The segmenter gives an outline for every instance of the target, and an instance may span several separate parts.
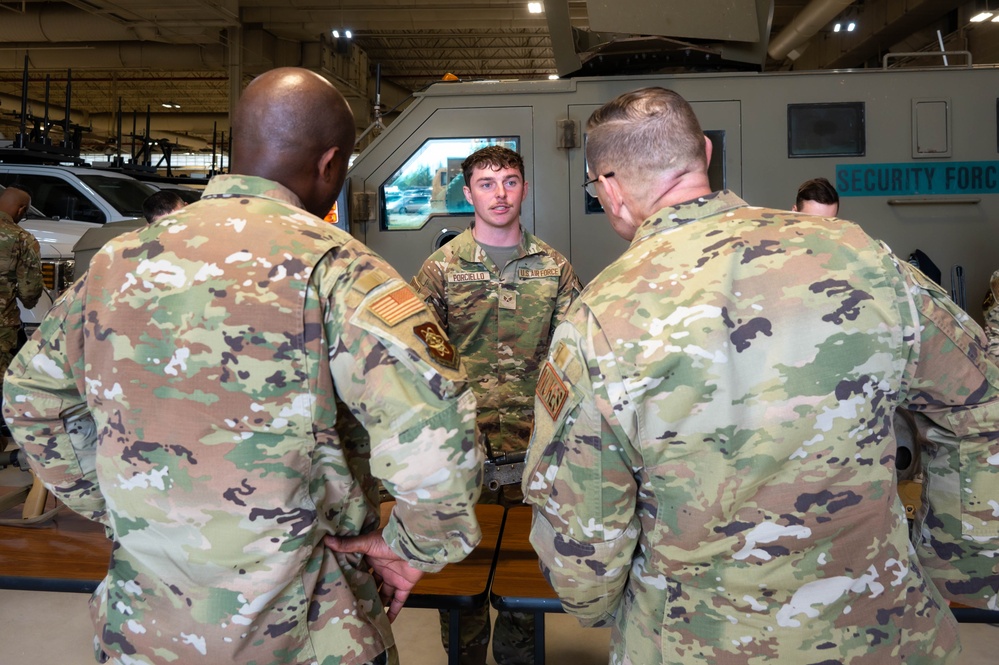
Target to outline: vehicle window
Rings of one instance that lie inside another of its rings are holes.
[[[423,143],[417,151],[389,178],[379,187],[379,201],[383,230],[411,230],[421,228],[429,219],[431,215],[470,215],[474,211],[463,195],[464,180],[461,170],[461,164],[468,155],[481,148],[492,145],[500,145],[515,150],[519,150],[519,137],[481,137],[477,138],[465,138],[431,139]]]
[[[4,179],[6,184],[17,183],[29,190],[32,196],[32,205],[40,210],[45,217],[75,220],[102,224],[107,221],[107,217],[84,193],[60,178],[53,176],[33,174],[20,174],[6,173]]]
[[[825,157],[864,156],[866,152],[865,106],[863,102],[839,103],[789,104],[787,108],[788,130],[788,157]]]
[[[201,191],[193,189],[168,188],[175,193],[186,203],[193,203],[201,199]]]
[[[142,217],[142,202],[156,190],[148,184],[129,178],[118,178],[96,173],[86,173],[79,176],[82,181],[94,190],[124,217]]]

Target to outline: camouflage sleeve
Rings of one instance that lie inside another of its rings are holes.
[[[921,564],[945,598],[974,607],[999,608],[999,468],[999,369],[988,359],[984,334],[976,323],[946,296],[941,288],[906,263],[900,266],[907,277],[919,323],[918,352],[911,375],[905,406],[924,415],[934,424],[925,434],[930,444],[920,451],[924,475],[922,509],[915,522],[916,548]]]
[[[41,323],[39,331],[31,337],[12,362],[3,386],[4,416],[15,439],[22,447],[32,469],[54,495],[71,509],[95,521],[105,522],[105,501],[97,483],[95,437],[81,440],[68,432],[64,418],[86,406],[83,383],[83,317],[80,297],[66,297],[85,289],[85,277],[58,300]]]
[[[370,255],[361,254],[321,292],[330,294],[324,322],[330,349],[330,366],[338,395],[365,428],[372,442],[370,468],[398,502],[382,535],[391,548],[418,569],[433,572],[468,555],[482,538],[473,509],[480,492],[484,454],[475,441],[475,402],[455,350],[418,297],[390,266]]]
[[[999,271],[995,271],[991,277],[989,287],[983,308],[984,319],[986,325],[985,330],[988,340],[988,350],[991,357],[995,362],[999,362]]]
[[[18,298],[27,310],[35,307],[42,293],[43,287],[42,273],[37,240],[29,234],[26,238],[22,237],[21,257],[17,267],[17,284]]]
[[[552,337],[559,324],[565,319],[570,307],[579,295],[582,287],[578,278],[569,262],[563,259],[562,270],[560,278],[557,301],[553,314],[550,328]],[[549,338],[549,349],[551,340]]]
[[[414,290],[419,296],[431,309],[439,324],[446,333],[450,332],[448,325],[448,312],[445,274],[441,263],[428,259],[423,265],[418,273],[413,279],[411,285]]]
[[[637,485],[632,469],[638,462],[629,442],[629,433],[634,431],[634,414],[623,394],[624,384],[613,368],[598,364],[597,358],[613,356],[609,343],[584,306],[575,308],[570,319],[558,326],[547,362],[540,375],[536,391],[535,422],[522,487],[526,502],[534,506],[531,542],[539,556],[544,575],[560,597],[566,611],[574,615],[584,627],[609,624],[620,603],[641,528],[636,513]]]

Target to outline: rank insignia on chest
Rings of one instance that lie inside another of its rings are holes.
[[[442,365],[451,369],[456,369],[459,364],[458,352],[435,323],[427,322],[413,328],[416,335],[425,343],[432,358]]]
[[[407,285],[403,285],[390,292],[379,297],[368,306],[369,310],[389,326],[394,326],[406,318],[424,309],[424,304],[412,290]]]
[[[554,421],[557,420],[568,396],[568,389],[560,378],[551,363],[546,363],[540,375],[536,389],[536,395]]]
[[[503,290],[499,295],[499,307],[503,309],[517,309],[517,296],[516,292]]]

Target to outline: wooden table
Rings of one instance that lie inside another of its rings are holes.
[[[538,557],[529,541],[532,513],[531,506],[521,505],[508,508],[490,593],[491,603],[496,609],[534,614],[535,630],[535,653],[534,662],[538,665],[545,663],[544,613],[564,612],[561,602],[540,571]]]
[[[469,556],[460,562],[447,565],[441,572],[424,574],[408,598],[405,606],[448,610],[480,607],[487,602],[491,577],[496,559],[497,547],[503,527],[504,507],[496,505],[476,505],[475,510],[482,532],[482,540]],[[381,506],[383,526],[395,502],[385,502]]]
[[[0,526],[0,588],[24,590],[91,593],[105,576],[110,558],[111,543],[105,536],[104,527],[73,512],[66,507],[49,522],[39,527]]]
[[[460,610],[480,607],[486,603],[497,555],[497,548],[503,529],[505,511],[501,505],[480,505],[475,506],[476,515],[482,531],[482,540],[469,556],[460,562],[447,565],[441,572],[425,574],[414,588],[406,602],[407,607],[449,610],[448,665],[458,665],[460,661]],[[395,501],[381,503],[381,523],[384,527]]]

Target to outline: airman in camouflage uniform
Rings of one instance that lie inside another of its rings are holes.
[[[43,291],[43,286],[38,241],[18,224],[28,210],[31,198],[28,192],[15,186],[0,190],[0,382],[6,373],[15,349],[21,322],[18,300],[29,310],[36,305]]]
[[[268,71],[246,88],[235,117],[234,173],[211,180],[200,202],[109,242],[92,260],[89,270],[55,306],[32,341],[15,360],[6,392],[5,416],[39,476],[71,508],[104,524],[115,543],[108,573],[92,599],[98,657],[124,664],[344,665],[398,660],[389,624],[413,584],[391,582],[391,566],[327,548],[323,536],[354,536],[378,529],[377,477],[398,501],[378,542],[412,579],[466,557],[481,538],[473,509],[480,490],[482,453],[475,440],[474,399],[453,349],[428,310],[392,268],[357,241],[322,220],[343,182],[355,127],[345,101],[323,77],[294,68]],[[63,419],[83,406],[96,422],[97,443],[75,449]],[[288,185],[263,176],[274,173]],[[381,602],[392,603],[387,618]]]
[[[612,663],[642,665],[662,663],[871,663],[952,663],[959,652],[957,627],[946,600],[995,609],[999,587],[999,370],[986,358],[983,332],[940,288],[849,221],[750,207],[729,191],[711,193],[705,170],[710,153],[690,106],[675,93],[656,88],[628,93],[596,111],[589,120],[587,154],[593,184],[612,224],[632,245],[586,288],[557,332],[537,389],[536,423],[522,489],[534,509],[532,542],[566,609],[586,625],[612,625]],[[892,414],[902,406],[920,412],[945,433],[921,458],[928,480],[912,546],[897,489]]]
[[[414,289],[432,308],[445,332],[458,348],[477,399],[479,432],[491,456],[526,450],[533,422],[534,389],[555,328],[580,290],[579,281],[567,260],[557,251],[525,230],[520,223],[521,204],[527,194],[522,156],[505,147],[491,146],[473,153],[463,163],[464,195],[476,212],[472,226],[428,258],[413,281]],[[499,665],[533,662],[534,627],[532,614],[499,612],[492,650]],[[463,665],[484,664],[490,633],[488,606],[461,612]],[[506,496],[484,492],[482,501],[521,502],[519,488],[510,487]],[[447,647],[448,624],[446,611],[441,614],[442,639]]]
[[[985,321],[985,328],[988,339],[988,347],[990,355],[995,359],[999,359],[999,271],[995,271],[990,278],[989,288],[983,306],[983,310]]]

